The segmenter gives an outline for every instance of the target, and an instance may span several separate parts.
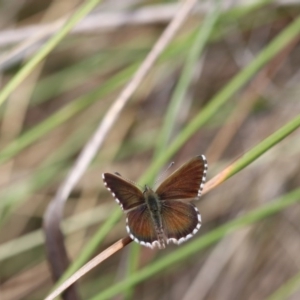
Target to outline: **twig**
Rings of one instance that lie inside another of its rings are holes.
[[[128,244],[133,241],[132,240],[129,236],[127,237],[122,239],[118,241],[108,248],[99,254],[82,267],[77,271],[70,277],[61,285],[45,298],[45,300],[52,300],[54,299],[63,292],[80,278],[86,274],[106,259],[111,256],[118,251],[122,249]]]

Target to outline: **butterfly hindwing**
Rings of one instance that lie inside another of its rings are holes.
[[[201,224],[201,217],[199,212],[197,208],[193,204],[175,200],[176,201],[162,201],[161,210],[161,216],[162,216],[164,232],[168,243],[172,242],[176,244],[180,244],[185,241],[192,237],[200,228]]]
[[[126,228],[129,235],[133,240],[145,246],[152,248],[155,246],[161,246],[158,240],[158,236],[154,225],[152,220],[150,211],[148,209],[146,204],[144,204],[128,212],[127,217],[127,224]]]
[[[207,161],[204,155],[200,155],[192,159],[186,163],[172,174],[160,184],[156,191],[156,192],[161,200],[167,200],[190,199],[200,197],[204,184],[206,178],[207,168]]]
[[[116,201],[121,207],[124,211],[129,210],[143,204],[144,202],[144,198],[142,192],[135,186],[131,183],[121,178],[120,176],[109,173],[103,173],[102,176],[104,183],[107,188],[112,194]]]

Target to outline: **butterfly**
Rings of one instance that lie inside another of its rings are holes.
[[[196,206],[188,201],[197,200],[200,196],[205,183],[208,165],[204,155],[199,155],[190,160],[175,171],[161,183],[155,191],[146,185],[143,192],[134,184],[122,178],[120,174],[103,173],[102,176],[105,186],[112,194],[116,201],[127,215],[126,224],[127,231],[131,239],[140,244],[152,248],[157,247],[162,249],[171,242],[179,245],[192,237],[200,229],[201,223],[201,216]]]

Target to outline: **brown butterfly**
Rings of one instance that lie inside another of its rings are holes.
[[[104,183],[122,209],[127,213],[127,224],[126,228],[129,235],[134,241],[148,247],[153,248],[157,246],[161,249],[165,247],[169,242],[179,244],[191,238],[199,229],[201,225],[201,216],[197,208],[191,203],[185,200],[197,200],[200,196],[205,182],[208,164],[204,155],[199,155],[186,163],[173,173],[160,184],[158,188],[154,191],[146,185],[143,192],[133,184],[123,179],[118,173],[114,174],[106,173],[102,174]]]

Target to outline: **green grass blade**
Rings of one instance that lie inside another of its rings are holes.
[[[211,12],[206,17],[203,23],[202,23],[189,52],[181,76],[170,101],[169,106],[160,135],[158,136],[157,141],[154,157],[156,157],[166,148],[171,135],[174,124],[180,108],[184,100],[184,97],[192,79],[195,67],[196,64],[204,49],[204,48],[208,41],[211,33],[220,15],[220,10],[219,3],[217,3]]]
[[[266,300],[276,300],[289,299],[290,296],[296,291],[300,289],[300,272],[299,272],[285,283],[286,284],[282,284],[273,294],[269,296]]]
[[[92,124],[88,123],[84,124],[75,132],[68,137],[61,145],[36,168],[32,174],[28,175],[14,183],[13,185],[9,186],[4,190],[0,191],[0,212],[7,209],[11,206],[16,207],[25,201],[33,194],[52,181],[58,179],[62,174],[70,163],[70,158],[82,148],[82,144],[86,141],[85,137],[90,134],[90,133],[94,127],[93,121]],[[2,218],[0,224],[4,221]]]
[[[30,145],[38,139],[42,137],[50,131],[54,129],[92,104],[96,101],[102,96],[107,94],[125,82],[128,77],[132,74],[137,67],[137,64],[134,64],[110,79],[102,86],[93,91],[87,95],[80,97],[64,107],[57,112],[51,115],[50,117],[26,132],[21,136],[17,139],[11,143],[4,149],[0,153],[0,165],[8,160]]]
[[[252,162],[258,158],[267,151],[298,128],[300,127],[300,114],[291,121],[283,126],[277,131],[264,140],[259,144],[246,153],[234,164],[232,169],[225,178],[229,178],[243,169]]]
[[[0,215],[1,215],[0,222],[0,228],[1,228],[13,211],[20,203],[22,201],[26,200],[26,196],[32,192],[32,191],[40,189],[45,186],[51,181],[60,178],[56,175],[61,173],[64,167],[60,164],[47,168],[47,172],[40,172],[28,180],[22,183],[15,186],[9,188],[2,193],[1,194]]]
[[[300,201],[300,189],[297,189],[275,201],[260,208],[248,213],[213,230],[201,237],[187,244],[182,246],[170,254],[159,259],[122,281],[111,286],[94,297],[90,300],[99,300],[110,299],[131,286],[135,285],[158,273],[190,256],[211,245],[227,235],[241,228],[259,221],[277,213],[290,206]]]
[[[32,96],[31,105],[36,105],[58,96],[73,89],[79,85],[82,85],[95,76],[107,76],[107,74],[113,73],[116,69],[120,70],[120,66],[132,64],[145,55],[143,50],[131,53],[131,51],[114,49],[109,51],[102,51],[90,57],[81,60],[40,80],[34,90]]]
[[[0,245],[0,262],[11,259],[15,256],[22,254],[28,250],[34,251],[33,248],[44,245],[44,233],[42,229],[38,229],[19,237],[6,242]],[[107,213],[110,209],[110,205],[104,204],[93,208],[90,210],[78,213],[77,214],[67,218],[62,222],[61,226],[63,230],[64,234],[68,235],[81,230],[85,230],[87,227],[98,224],[107,218]]]
[[[39,52],[26,63],[22,68],[9,82],[2,90],[0,93],[0,107],[10,94],[28,75],[36,66],[40,62],[55,48],[80,20],[84,17],[103,0],[88,0],[75,12],[61,29],[41,48]]]
[[[214,97],[209,102],[207,106],[187,125],[173,142],[153,163],[145,176],[142,177],[142,182],[151,182],[163,164],[164,164],[182,147],[189,137],[190,137],[214,115],[222,106],[224,104],[245,84],[267,63],[289,44],[294,38],[296,38],[300,31],[300,16],[287,27],[279,34],[274,39],[270,44],[263,49],[249,65],[238,74]]]

